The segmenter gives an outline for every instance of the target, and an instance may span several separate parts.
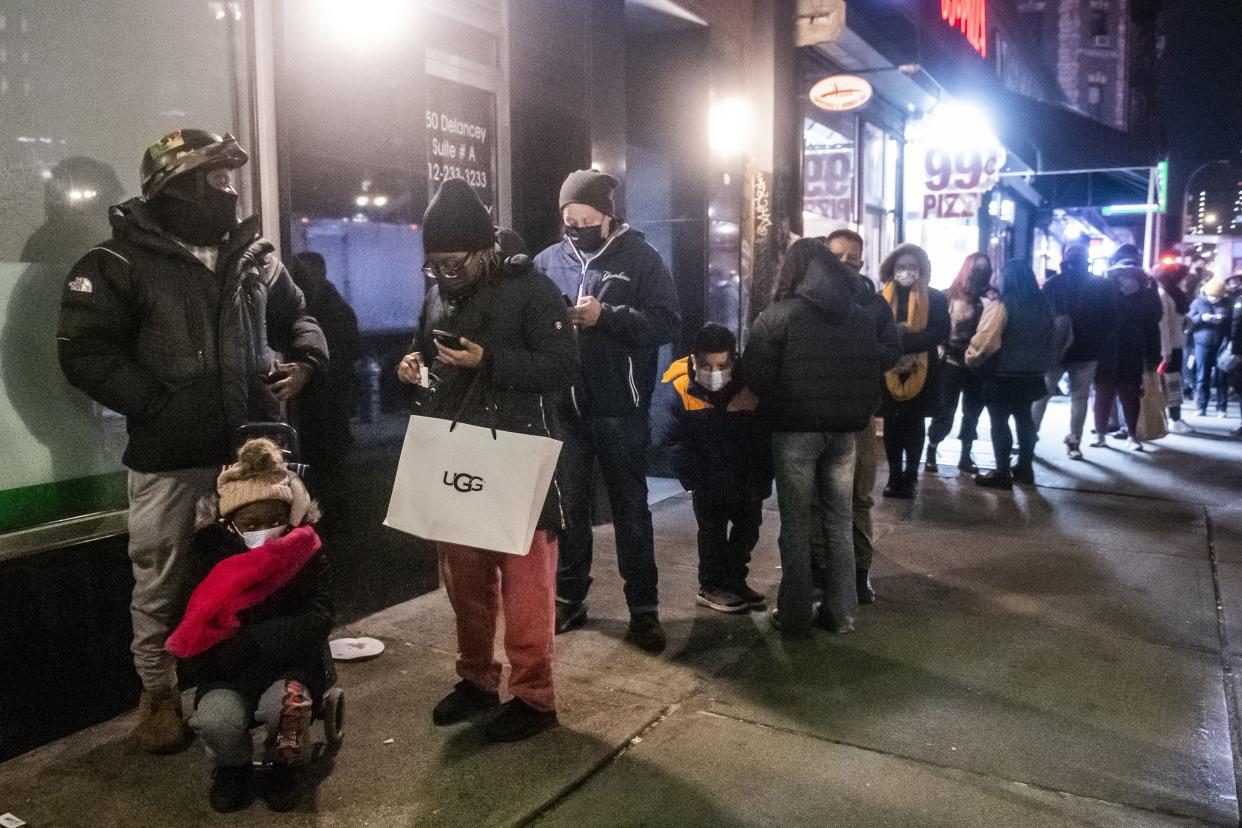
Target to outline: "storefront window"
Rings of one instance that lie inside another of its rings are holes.
[[[56,520],[125,507],[125,477],[119,458],[125,442],[124,419],[87,399],[65,382],[57,361],[55,335],[62,284],[69,267],[91,247],[110,236],[107,208],[139,193],[138,166],[143,150],[165,133],[182,126],[232,133],[254,154],[244,12],[247,4],[239,2],[187,2],[170,15],[168,3],[155,0],[48,2],[12,0],[1,7],[7,20],[4,48],[23,59],[6,63],[0,90],[0,260],[0,424],[5,460],[0,466],[0,534]],[[247,168],[236,179],[246,211],[256,202]]]
[[[854,227],[856,222],[854,209],[856,164],[855,159],[855,138],[856,120],[854,116],[811,110],[808,105],[803,134],[803,235],[810,237],[825,236],[837,229]]]
[[[863,122],[864,164],[862,181],[864,198],[864,224],[862,231],[866,244],[864,251],[865,264],[864,272],[878,279],[879,263],[896,244],[897,212],[897,182],[900,166],[901,143],[878,126],[869,122]]]

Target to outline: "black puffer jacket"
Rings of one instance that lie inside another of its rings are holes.
[[[559,430],[553,399],[573,382],[577,368],[577,353],[560,290],[522,254],[505,260],[500,273],[482,283],[472,294],[455,304],[442,301],[436,286],[427,295],[414,346],[432,375],[432,390],[414,389],[414,413],[519,433],[558,438]],[[432,330],[448,331],[484,347],[484,361],[479,370],[455,368],[438,361]],[[538,529],[560,530],[562,523],[559,495],[554,481],[546,497]]]
[[[241,223],[222,247],[214,273],[154,221],[142,199],[135,199],[111,209],[114,238],[88,251],[70,272],[64,289],[58,335],[60,364],[69,382],[96,401],[128,417],[129,442],[123,460],[129,468],[146,473],[226,464],[232,456],[235,429],[249,421],[277,419],[280,409],[263,382],[275,362],[273,351],[321,370],[328,364],[327,345],[317,322],[306,313],[304,299],[268,241],[259,236],[257,218]]]
[[[754,323],[742,367],[742,380],[760,397],[762,418],[774,432],[853,432],[865,427],[878,410],[881,375],[898,361],[899,352],[893,321],[885,316],[888,307],[867,294],[854,272],[827,255],[813,261],[794,295],[769,306]]]
[[[1054,317],[1069,315],[1073,331],[1073,340],[1064,358],[1063,363],[1072,363],[1099,360],[1102,352],[1108,348],[1118,323],[1117,290],[1110,280],[1093,276],[1089,273],[1072,269],[1068,263],[1060,274],[1049,279],[1042,288]]]

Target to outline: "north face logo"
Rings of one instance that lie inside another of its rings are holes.
[[[69,291],[84,293],[93,293],[93,283],[87,278],[79,276],[71,280],[68,285]]]

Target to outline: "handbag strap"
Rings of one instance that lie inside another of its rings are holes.
[[[476,370],[475,374],[452,419],[450,427],[450,432],[454,431],[459,423],[463,412],[478,394],[486,397],[483,407],[490,415],[490,429],[493,439],[497,441],[497,423],[498,417],[497,406],[490,388],[490,383],[486,382],[481,371]]]

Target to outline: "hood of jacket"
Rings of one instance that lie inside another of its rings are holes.
[[[918,262],[920,283],[926,285],[930,283],[931,275],[931,266],[929,257],[925,250],[919,246],[912,243],[904,243],[895,247],[889,255],[885,257],[880,266],[880,280],[883,284],[893,280],[897,261],[904,255],[909,254],[914,256]]]
[[[831,320],[839,321],[849,316],[851,306],[856,300],[855,293],[858,288],[854,275],[847,267],[833,259],[817,259],[809,265],[805,276],[795,291],[795,295],[810,303]]]
[[[198,261],[193,255],[179,240],[160,225],[145,198],[138,197],[111,207],[109,211],[109,220],[116,238],[123,239],[148,249],[169,255]],[[220,262],[228,261],[242,249],[256,242],[261,242],[259,215],[254,215],[242,221],[229,234],[220,246]],[[274,250],[270,243],[264,242],[270,250]],[[255,251],[256,255],[264,251]]]

